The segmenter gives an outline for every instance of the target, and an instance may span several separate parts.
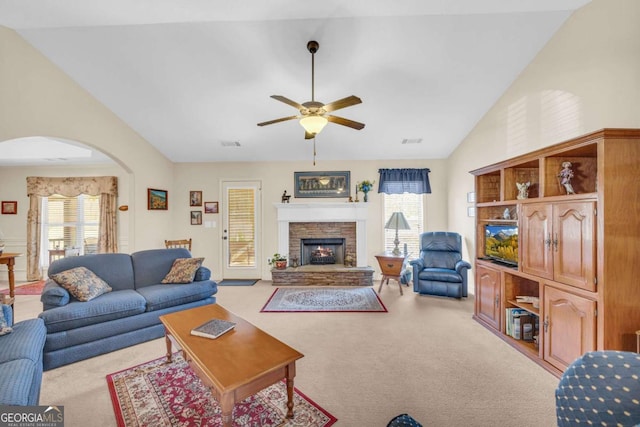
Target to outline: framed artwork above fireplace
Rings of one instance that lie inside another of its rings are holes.
[[[297,198],[346,198],[350,197],[350,171],[345,171],[317,172],[294,172],[294,196]]]

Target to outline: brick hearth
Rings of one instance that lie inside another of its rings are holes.
[[[271,270],[273,285],[276,286],[372,286],[374,269],[370,267],[347,267],[335,265],[307,265],[294,268],[290,267],[280,270],[275,268]]]

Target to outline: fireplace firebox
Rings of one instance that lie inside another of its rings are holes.
[[[301,265],[305,265],[309,264],[314,265],[337,264],[344,264],[345,248],[345,238],[309,238],[300,240]]]

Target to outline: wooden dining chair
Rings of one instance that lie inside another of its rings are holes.
[[[185,248],[191,251],[192,240],[190,237],[189,239],[173,240],[164,240],[166,248]]]

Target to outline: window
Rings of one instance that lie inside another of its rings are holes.
[[[99,204],[100,196],[81,195],[76,197],[68,197],[57,195],[42,198],[42,240],[41,244],[42,252],[40,258],[43,264],[49,261],[49,251],[56,250],[65,255],[79,255],[97,252],[97,243],[99,231],[99,221],[100,215]]]
[[[403,253],[405,243],[407,246],[407,252],[409,256],[414,258],[419,255],[419,237],[423,230],[423,202],[424,198],[423,194],[404,193],[402,194],[383,194],[384,218],[385,223],[391,216],[394,211],[402,212],[411,228],[410,230],[398,230],[398,237],[400,242],[399,248]],[[394,250],[395,230],[384,229],[384,236],[385,250],[390,251]]]

